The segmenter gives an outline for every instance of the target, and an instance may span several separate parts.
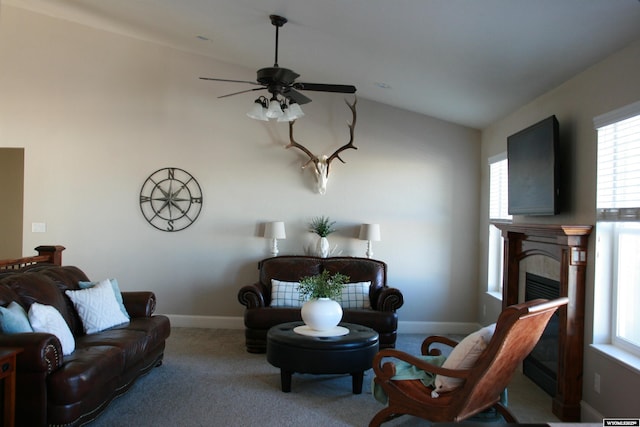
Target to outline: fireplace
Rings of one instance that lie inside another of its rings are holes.
[[[592,226],[584,225],[558,225],[493,223],[501,230],[504,241],[504,263],[503,308],[522,301],[525,296],[525,272],[537,273],[527,268],[527,261],[538,255],[558,263],[556,268],[559,285],[559,296],[569,297],[569,303],[557,311],[558,339],[558,355],[555,391],[552,400],[552,412],[564,422],[580,422],[580,403],[582,396],[582,375],[584,348],[584,315],[585,279],[587,260],[588,238],[592,230]]]
[[[559,359],[559,314],[557,310],[550,320],[544,331],[540,340],[529,355],[523,362],[523,373],[528,377],[548,394],[555,398],[557,387],[557,378]],[[525,284],[525,300],[527,301],[539,298],[552,299],[560,297],[560,285],[559,281],[550,279],[534,274],[527,272]]]

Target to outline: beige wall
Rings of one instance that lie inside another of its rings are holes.
[[[476,289],[472,284],[477,276],[477,231],[479,131],[360,99],[355,140],[358,149],[342,153],[347,164],[333,163],[326,196],[314,194],[309,171],[300,171],[304,159],[298,152],[283,149],[288,141],[288,125],[253,121],[244,115],[253,101],[251,94],[218,100],[216,96],[237,90],[237,86],[201,81],[198,76],[252,77],[254,71],[225,64],[211,59],[6,6],[2,10],[0,30],[0,94],[0,146],[25,147],[25,175],[24,250],[27,255],[39,244],[61,244],[67,247],[63,261],[83,267],[91,278],[116,277],[125,289],[152,289],[158,296],[158,310],[182,321],[210,323],[229,321],[240,327],[242,307],[235,298],[240,287],[257,279],[256,263],[269,254],[269,243],[258,234],[264,221],[285,220],[288,239],[279,242],[281,254],[300,254],[313,236],[306,230],[309,218],[325,214],[336,220],[338,231],[329,238],[346,255],[364,256],[367,244],[356,239],[359,225],[364,222],[381,223],[382,241],[374,244],[375,257],[389,263],[389,283],[402,289],[406,299],[399,318],[408,327],[432,327],[449,322],[466,327],[476,324]],[[157,169],[169,166],[184,168],[197,178],[204,192],[204,206],[198,222],[177,234],[157,231],[144,221],[137,201],[142,182]],[[341,96],[313,93],[313,102],[304,106],[307,115],[296,123],[296,139],[319,154],[329,153],[347,141],[351,115]],[[35,221],[47,224],[46,234],[33,234],[27,225]],[[458,260],[464,260],[465,268],[458,268]]]
[[[0,205],[0,259],[14,258],[18,258],[22,256],[22,241],[23,193],[24,150],[21,148],[0,148],[0,184],[2,189],[1,193],[2,195]]]
[[[640,100],[640,40],[545,94],[483,130],[481,156],[482,183],[480,240],[481,248],[485,248],[488,232],[488,175],[487,158],[506,150],[506,140],[508,136],[554,113],[559,120],[561,139],[563,202],[563,213],[554,217],[515,217],[513,222],[526,223],[542,223],[595,224],[596,140],[597,136],[592,121],[594,117]],[[583,415],[589,420],[599,422],[600,416],[617,417],[637,417],[637,396],[632,391],[640,388],[640,374],[606,358],[587,346],[585,352]],[[595,236],[590,241],[590,260],[587,273],[585,335],[585,343],[592,343],[594,282],[593,265]],[[486,306],[486,315],[480,320],[486,324],[496,318],[500,308],[500,303],[482,292],[487,289],[481,284],[479,303],[480,314]],[[479,283],[486,283],[486,252],[481,250]],[[593,391],[594,375],[597,371],[601,377],[601,393]]]

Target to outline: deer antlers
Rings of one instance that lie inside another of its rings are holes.
[[[293,126],[296,120],[289,122],[289,133],[290,143],[284,148],[289,148],[294,147],[299,149],[307,155],[309,159],[302,167],[304,170],[309,164],[313,163],[315,167],[314,171],[316,176],[318,187],[318,192],[323,195],[326,190],[326,185],[328,178],[330,164],[336,158],[343,163],[347,163],[339,156],[341,152],[347,149],[359,149],[353,145],[354,137],[354,130],[357,116],[356,111],[357,97],[351,105],[345,98],[345,102],[352,111],[352,122],[348,125],[350,132],[350,139],[346,144],[337,149],[334,153],[329,156],[324,156],[319,157],[315,155],[307,148],[295,141],[293,134]]]
[[[327,169],[327,175],[329,172],[329,167],[332,160],[336,158],[343,163],[347,163],[338,155],[343,151],[350,148],[355,150],[359,149],[353,145],[354,137],[354,130],[357,116],[356,111],[357,98],[355,98],[353,103],[349,104],[345,98],[345,103],[347,104],[352,112],[352,122],[348,125],[350,133],[350,138],[349,142],[338,149],[330,156],[326,159]]]

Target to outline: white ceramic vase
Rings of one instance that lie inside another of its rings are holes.
[[[330,246],[327,238],[325,237],[320,237],[317,242],[316,247],[316,255],[323,258],[327,258],[329,254],[330,250]]]
[[[304,322],[309,328],[318,331],[325,331],[330,330],[336,327],[342,319],[343,311],[339,303],[329,298],[319,298],[305,302],[301,309],[301,315]]]

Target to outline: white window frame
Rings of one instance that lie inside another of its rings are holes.
[[[640,236],[640,201],[627,193],[620,197],[615,193],[625,188],[625,184],[632,182],[632,186],[639,188],[634,179],[626,177],[622,172],[611,172],[607,177],[615,176],[616,185],[602,185],[609,179],[600,177],[603,175],[599,152],[598,158],[599,162],[597,199],[596,252],[594,310],[594,346],[610,356],[640,370],[640,340],[630,341],[619,335],[619,312],[624,313],[625,308],[617,304],[620,283],[629,284],[630,273],[634,284],[632,288],[634,301],[640,301],[640,288],[637,277],[640,276],[634,264],[635,271],[620,273],[618,266],[623,258],[618,255],[620,237]],[[595,118],[594,125],[599,131],[599,144],[606,136],[606,127],[640,115],[640,101],[630,105]],[[622,159],[636,158],[640,164],[640,154],[636,153],[620,155]],[[632,335],[637,336],[638,331],[634,329]],[[635,140],[640,136],[640,130]],[[638,145],[633,142],[632,147]],[[624,297],[627,302],[629,297]],[[606,193],[607,197],[602,196]]]
[[[500,231],[493,223],[497,222],[506,223],[511,223],[512,216],[508,214],[508,174],[507,151],[488,158],[489,172],[489,218],[488,251],[487,292],[500,299],[502,298],[503,271],[504,255],[504,240]]]

